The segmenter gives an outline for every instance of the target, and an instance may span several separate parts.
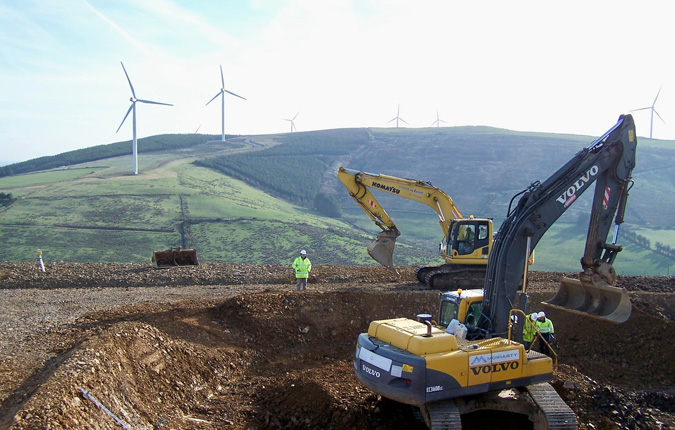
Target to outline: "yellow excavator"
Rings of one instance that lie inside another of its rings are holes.
[[[369,255],[383,266],[394,269],[393,256],[396,240],[400,232],[391,218],[375,197],[371,191],[376,190],[424,204],[432,208],[437,214],[444,237],[439,247],[440,256],[445,260],[445,264],[434,266],[421,266],[416,269],[417,280],[435,289],[478,288],[483,285],[488,259],[493,240],[493,224],[491,219],[465,218],[461,213],[450,196],[428,182],[379,174],[367,173],[342,167],[338,168],[338,178],[347,189],[350,195],[371,219],[383,230],[367,248]]]
[[[522,334],[523,317],[519,322],[513,319],[514,314],[527,315],[527,280],[528,260],[534,247],[554,222],[595,182],[595,190],[580,272],[577,279],[562,278],[558,294],[543,305],[620,324],[629,318],[632,306],[625,290],[616,286],[617,277],[612,263],[622,248],[617,243],[619,228],[623,221],[628,193],[631,187],[637,142],[632,115],[622,115],[612,128],[579,152],[548,179],[535,182],[511,199],[506,219],[495,236],[482,290],[448,292],[442,295],[439,314],[435,320],[431,314],[419,314],[416,319],[396,318],[371,322],[367,332],[358,336],[354,365],[356,377],[367,387],[386,398],[418,407],[428,427],[433,430],[461,429],[461,415],[482,410],[500,410],[523,416],[531,421],[534,429],[572,430],[579,428],[575,415],[549,384],[553,374],[553,360],[546,355],[526,349],[511,337],[512,329]],[[612,238],[608,240],[613,218],[615,223]]]

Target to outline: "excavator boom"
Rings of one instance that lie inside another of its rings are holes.
[[[637,144],[634,121],[631,115],[622,115],[612,128],[579,152],[556,172],[543,182],[536,181],[512,199],[520,198],[501,226],[495,239],[486,274],[482,315],[479,325],[485,332],[494,335],[503,335],[508,329],[508,314],[514,306],[516,291],[525,291],[527,279],[526,257],[550,227],[592,184],[596,184],[584,253],[581,260],[582,270],[578,280],[562,282],[560,291],[549,305],[614,322],[623,322],[629,317],[631,308],[626,291],[616,287],[616,275],[612,264],[621,247],[616,245],[617,233],[609,244],[607,238],[615,214],[616,232],[623,218],[627,196],[631,185]],[[520,309],[526,309],[526,295],[522,294]]]

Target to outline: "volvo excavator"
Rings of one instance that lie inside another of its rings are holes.
[[[445,260],[445,264],[432,266],[421,266],[416,269],[416,276],[419,281],[435,289],[445,290],[459,288],[479,288],[483,285],[489,254],[493,240],[493,224],[491,219],[465,218],[461,213],[450,196],[428,182],[379,174],[367,173],[341,167],[338,170],[338,178],[347,189],[350,195],[371,219],[383,230],[367,248],[369,255],[375,260],[384,266],[394,270],[393,257],[395,243],[400,232],[391,218],[375,197],[371,191],[376,190],[424,204],[432,208],[436,212],[444,236],[439,248],[440,256]]]
[[[442,295],[438,322],[429,314],[418,314],[417,319],[399,318],[371,322],[367,333],[359,334],[354,361],[355,375],[367,387],[386,398],[418,407],[429,429],[461,429],[462,414],[488,409],[505,411],[527,417],[535,429],[578,429],[576,416],[549,384],[553,374],[553,360],[545,354],[525,350],[523,345],[510,338],[514,313],[527,314],[527,261],[531,251],[551,225],[595,182],[595,188],[585,246],[581,263],[582,270],[576,279],[562,278],[558,294],[543,305],[571,312],[575,314],[617,323],[625,322],[631,314],[631,304],[626,291],[616,286],[616,273],[613,267],[615,257],[622,248],[617,243],[619,227],[623,222],[628,194],[631,187],[637,142],[632,115],[622,115],[612,128],[577,154],[546,180],[534,182],[511,200],[506,219],[496,235],[489,258],[483,290],[451,292]],[[449,330],[457,318],[464,318],[462,330]],[[608,242],[613,218],[615,231]]]

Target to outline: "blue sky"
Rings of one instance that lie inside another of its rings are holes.
[[[225,98],[225,133],[260,134],[289,132],[293,116],[298,131],[351,127],[391,127],[398,108],[408,127],[429,127],[439,115],[443,126],[486,125],[514,130],[599,135],[614,123],[619,114],[651,105],[661,87],[656,109],[666,123],[654,117],[653,138],[675,140],[675,63],[671,46],[675,36],[670,1],[535,1],[283,0],[218,1],[138,0],[0,0],[0,161],[14,162],[132,138],[131,118],[115,133],[130,104],[130,90],[119,61],[123,61],[138,97],[175,106],[138,105],[138,137],[167,133],[221,133],[220,102],[205,105],[221,88],[219,68],[222,64],[226,89],[248,99]],[[650,114],[648,110],[634,112],[639,136],[649,136]]]

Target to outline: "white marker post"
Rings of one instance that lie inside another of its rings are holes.
[[[37,261],[39,265],[41,272],[45,272],[45,269],[42,258],[42,252],[43,251],[39,250],[37,252]]]

